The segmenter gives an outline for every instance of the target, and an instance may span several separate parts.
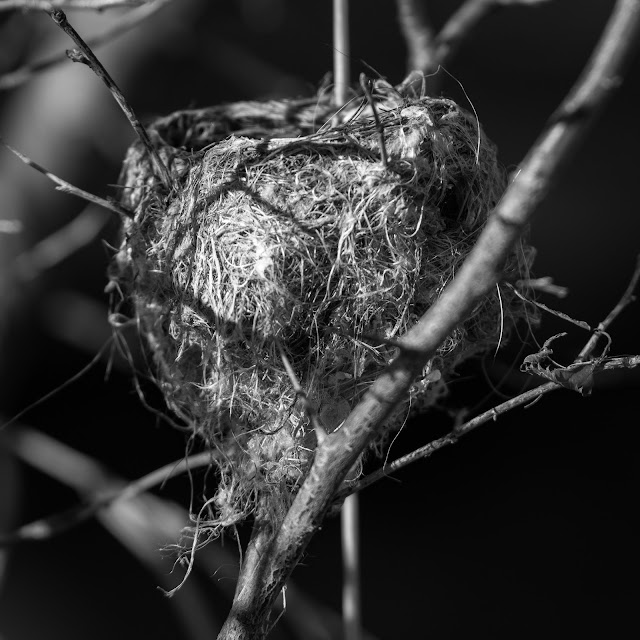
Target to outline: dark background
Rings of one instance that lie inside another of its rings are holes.
[[[590,398],[561,390],[485,426],[455,446],[366,490],[361,497],[365,628],[378,638],[636,636],[640,593],[637,512],[638,468],[638,373],[603,375]],[[332,65],[330,1],[250,0],[234,2],[174,1],[144,27],[97,51],[139,114],[148,119],[181,108],[243,99],[311,95]],[[637,198],[640,95],[640,65],[634,64],[626,82],[589,135],[540,210],[532,229],[532,244],[537,247],[536,276],[549,275],[571,291],[566,300],[542,299],[553,307],[595,325],[615,305],[633,270],[640,238]],[[171,603],[156,590],[158,580],[94,521],[48,542],[17,546],[9,552],[0,591],[0,636],[4,639],[186,637]],[[463,85],[506,167],[515,168],[580,72],[614,3],[554,0],[533,8],[508,8],[489,17],[470,37],[448,69]],[[99,235],[85,247],[38,276],[0,288],[0,412],[10,417],[85,367],[109,335],[104,289],[108,252],[102,241],[117,242],[117,224],[106,217]],[[107,92],[86,68],[68,63],[0,96],[0,135],[59,175],[88,190],[107,195],[132,134]],[[104,358],[92,370],[23,417],[22,421],[95,458],[123,477],[134,478],[183,455],[185,439],[142,408],[123,361],[106,376]],[[0,259],[7,274],[15,256],[75,217],[84,206],[5,153],[0,153],[0,217],[22,219],[22,235],[0,234]],[[352,1],[352,73],[374,70],[394,83],[403,79],[406,52],[396,23],[394,2]],[[76,493],[0,452],[0,508],[6,530],[77,503]],[[0,70],[7,71],[48,52],[71,45],[44,14],[0,14]],[[292,578],[318,604],[339,610],[341,581],[338,520],[329,520],[312,543],[306,560]],[[497,358],[465,366],[451,387],[450,408],[488,408],[503,398],[492,394],[483,369],[494,383],[523,357],[515,346],[502,350]],[[411,420],[394,443],[391,458],[420,445],[446,428],[448,417],[437,413]],[[588,336],[580,329],[547,315],[536,334],[540,342],[562,330],[570,334],[557,345],[557,359],[568,364]],[[638,353],[638,305],[629,308],[611,329],[614,355]],[[224,619],[229,603],[217,587],[207,587],[205,570],[197,577],[216,620]],[[69,14],[81,34],[99,31],[115,14],[94,15]],[[187,506],[188,485],[175,480],[158,494]],[[433,24],[440,26],[458,2],[430,1]],[[514,372],[503,382],[502,393],[514,396],[526,381]],[[465,104],[458,84],[444,76],[441,91]]]

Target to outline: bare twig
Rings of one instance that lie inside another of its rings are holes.
[[[333,0],[333,44],[334,54],[333,58],[334,78],[334,102],[339,108],[347,103],[350,79],[350,49],[349,26],[349,0]]]
[[[490,409],[461,425],[454,428],[450,433],[423,446],[370,474],[342,491],[339,498],[361,490],[418,460],[429,457],[436,451],[457,442],[459,438],[491,420],[495,421],[501,415],[517,407],[530,404],[549,392],[562,388],[558,383],[548,382],[508,400]],[[638,256],[636,266],[625,292],[612,310],[598,326],[574,361],[574,365],[583,362],[593,353],[598,339],[616,318],[635,298],[633,294],[640,278],[640,256]],[[640,355],[610,358],[599,364],[602,370],[640,367]]]
[[[360,84],[367,100],[371,107],[378,136],[382,166],[386,168],[388,164],[388,160],[384,136],[384,127],[379,117],[378,113],[370,88],[370,81],[363,72],[360,76]]]
[[[359,556],[360,542],[359,521],[359,496],[354,493],[346,498],[341,513],[341,534],[343,581],[342,608],[344,635],[344,640],[360,640],[362,633],[361,610],[360,567]]]
[[[32,280],[61,262],[93,241],[104,227],[110,218],[106,212],[88,207],[67,224],[57,229],[24,252],[18,255],[9,271],[11,275],[15,275],[22,282]]]
[[[636,261],[636,266],[632,277],[623,295],[617,304],[602,322],[598,326],[588,342],[578,356],[577,361],[583,361],[590,355],[595,347],[598,340],[606,331],[609,326],[626,307],[635,300],[634,292],[637,287],[640,280],[640,254]]]
[[[68,52],[69,58],[76,62],[82,62],[88,65],[96,75],[100,77],[108,88],[126,116],[137,135],[149,154],[153,164],[162,182],[167,189],[171,188],[171,176],[168,169],[158,154],[150,139],[146,130],[140,122],[122,93],[106,70],[89,47],[69,23],[64,11],[57,9],[47,11],[53,20],[79,47],[80,51],[72,50]]]
[[[341,539],[343,558],[343,590],[342,611],[344,634],[345,640],[361,640],[361,603],[358,559],[359,539],[358,514],[359,506],[359,497],[355,495],[350,497],[341,515]],[[350,77],[349,0],[333,0],[334,74],[335,78],[334,97],[335,104],[339,109],[347,103]],[[314,426],[317,436],[317,446],[322,446],[326,439],[326,433],[319,423],[304,393],[305,406]],[[386,166],[386,152],[382,133],[381,151],[384,165]],[[369,92],[368,98],[374,111],[375,122],[380,122]],[[287,369],[289,376],[299,388],[290,364]],[[333,119],[339,122],[339,115]],[[287,362],[282,355],[286,366]],[[361,85],[363,80],[361,75]]]
[[[231,612],[220,634],[219,639],[245,640],[265,637],[272,604],[324,517],[349,470],[375,434],[381,430],[385,420],[396,404],[405,397],[410,385],[449,334],[500,280],[502,266],[517,239],[536,211],[558,172],[616,87],[640,38],[640,0],[618,0],[611,18],[585,71],[525,159],[519,172],[489,219],[474,248],[455,277],[438,300],[402,340],[408,347],[371,386],[340,428],[329,436],[323,446],[317,448],[313,466],[275,536],[264,530],[249,545]]]
[[[114,200],[109,198],[105,199],[85,191],[63,180],[26,156],[11,146],[0,138],[0,143],[13,153],[23,162],[32,168],[41,173],[58,185],[56,190],[68,193],[109,210],[121,216],[132,218],[133,214],[130,210],[122,206]]]
[[[533,403],[545,394],[563,388],[558,384],[551,381],[521,394],[490,409],[459,426],[449,433],[395,460],[384,467],[364,477],[357,483],[346,488],[337,496],[338,500],[355,492],[359,492],[381,479],[389,476],[393,473],[415,462],[429,457],[437,451],[447,446],[454,444],[463,436],[489,421],[496,421],[498,417],[518,407]],[[640,366],[640,355],[612,358],[602,364],[602,370],[626,369]]]
[[[423,0],[396,0],[400,25],[408,50],[408,76],[403,85],[416,86],[423,76],[435,73],[439,67],[449,63],[471,31],[488,15],[501,8],[513,5],[532,5],[541,4],[550,0],[467,0],[451,15],[439,33],[435,36],[427,16]],[[419,76],[412,75],[416,71],[420,72]]]
[[[569,291],[567,287],[561,285],[557,285],[553,282],[553,278],[548,276],[532,279],[524,279],[516,281],[516,288],[532,289],[546,293],[560,298],[564,298],[568,295]]]
[[[0,535],[0,546],[29,541],[45,540],[64,532],[95,516],[97,512],[119,501],[129,500],[172,478],[195,469],[208,466],[212,463],[211,452],[205,452],[193,455],[165,465],[134,481],[129,483],[113,479],[95,463],[89,464],[83,455],[75,452],[61,443],[56,443],[50,439],[43,443],[44,435],[23,427],[18,429],[8,430],[2,433],[0,439],[2,445],[22,457],[22,452],[29,451],[31,456],[30,463],[38,465],[34,452],[43,451],[47,458],[48,473],[53,473],[54,467],[58,470],[56,477],[66,484],[79,485],[88,495],[89,501],[48,517],[36,520],[21,527],[13,533]],[[82,482],[78,475],[81,470],[85,470],[86,476]],[[51,459],[54,454],[58,456],[58,465]]]
[[[434,32],[428,19],[424,0],[396,0],[398,19],[401,32],[404,37],[407,48],[407,72],[418,70],[425,74],[431,73],[437,69],[438,63],[435,47],[435,39]]]
[[[104,9],[116,8],[137,7],[148,2],[150,0],[0,0],[0,11],[13,10],[44,10],[48,11],[57,8],[61,8],[69,10],[74,9],[105,10]]]
[[[155,0],[132,10],[115,20],[113,24],[102,33],[86,41],[88,46],[94,49],[112,41],[122,35],[138,26],[173,0]],[[28,81],[35,75],[68,60],[66,52],[61,53],[56,52],[48,56],[25,65],[0,77],[0,91],[13,89]]]
[[[292,384],[294,391],[303,404],[304,408],[315,431],[317,441],[320,445],[325,440],[327,433],[319,421],[315,410],[311,404],[306,393],[300,384],[294,370],[283,350],[280,347],[280,356],[288,376]]]
[[[584,321],[575,319],[564,313],[551,308],[544,304],[526,297],[518,291],[518,289],[509,283],[506,285],[512,290],[514,294],[527,303],[532,304],[545,311],[579,327],[588,331],[593,331],[592,327]]]
[[[495,11],[507,6],[520,5],[532,5],[541,4],[550,0],[468,0],[452,14],[442,29],[438,34],[435,41],[435,58],[438,64],[445,65],[450,62],[464,40],[473,29],[488,15]]]

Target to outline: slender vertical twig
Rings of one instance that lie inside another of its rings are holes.
[[[333,58],[334,74],[334,101],[337,106],[342,106],[347,102],[350,79],[350,64],[349,17],[348,13],[349,5],[349,0],[333,0],[333,44],[334,54]]]
[[[582,361],[588,357],[595,347],[599,339],[610,325],[625,308],[636,299],[634,293],[640,281],[640,254],[636,261],[636,267],[632,277],[623,295],[614,308],[601,323],[599,323],[595,331],[588,342],[578,356],[578,360]]]
[[[388,164],[388,160],[384,135],[384,127],[380,119],[370,88],[370,81],[363,72],[360,76],[360,84],[367,100],[371,107],[379,142],[381,161],[382,165],[386,168]]]
[[[357,560],[359,545],[358,517],[359,505],[359,497],[354,494],[345,501],[341,515],[342,548],[343,552],[343,620],[345,640],[358,640],[361,636],[360,617],[360,584]],[[333,0],[334,75],[335,79],[334,94],[334,103],[338,108],[347,103],[350,78],[350,57],[349,22],[348,14],[349,0]],[[317,443],[320,447],[324,439]]]
[[[342,607],[344,635],[344,640],[360,640],[362,636],[361,607],[360,554],[359,500],[354,500],[359,494],[353,493],[345,499],[341,513],[341,533],[343,580]]]
[[[53,9],[46,11],[53,20],[79,47],[79,51],[73,49],[67,53],[74,62],[81,62],[87,64],[97,76],[101,78],[128,119],[131,125],[149,154],[160,179],[166,188],[170,190],[172,181],[169,170],[161,159],[151,141],[146,130],[137,117],[122,93],[106,70],[89,47],[70,24],[64,12],[59,9]]]

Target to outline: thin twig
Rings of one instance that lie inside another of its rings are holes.
[[[212,465],[212,452],[202,452],[165,465],[134,481],[124,484],[120,481],[109,481],[108,474],[97,467],[90,472],[95,475],[94,481],[100,480],[100,490],[86,485],[89,495],[89,501],[53,515],[24,525],[12,533],[0,535],[0,546],[29,541],[45,540],[69,530],[94,516],[99,511],[119,501],[129,500],[172,478],[195,469]],[[30,442],[33,447],[35,438],[39,447],[44,436],[32,430],[23,427],[18,429],[9,430],[2,433],[1,438],[2,445],[19,455]],[[63,453],[65,466],[69,464],[69,457],[73,452],[65,446]],[[85,468],[80,459],[78,468]],[[53,449],[48,448],[49,456]]]
[[[23,282],[35,279],[43,273],[59,264],[94,240],[111,218],[106,212],[88,207],[68,223],[59,228],[17,256],[8,270],[10,275],[15,275],[19,281]]]
[[[541,4],[550,0],[466,0],[450,17],[436,37],[435,42],[435,57],[436,65],[447,65],[457,52],[462,43],[473,29],[488,15],[506,6],[521,5],[532,5]]]
[[[515,295],[528,304],[532,304],[550,314],[560,318],[579,327],[588,331],[593,331],[592,327],[584,321],[575,319],[570,316],[569,315],[551,308],[544,304],[532,299],[530,299],[525,296],[515,287],[510,283],[506,283],[507,285]]]
[[[79,47],[80,51],[72,50],[68,52],[69,58],[76,62],[82,62],[88,65],[96,75],[101,78],[126,116],[137,135],[149,154],[153,164],[161,180],[166,188],[170,190],[172,182],[170,172],[158,154],[150,139],[146,130],[138,119],[122,93],[106,70],[89,47],[69,23],[64,12],[58,9],[46,11],[53,20]]]
[[[280,356],[291,383],[296,394],[301,401],[315,432],[318,445],[325,441],[327,433],[319,421],[315,410],[311,404],[306,393],[300,384],[291,364],[282,348],[278,345],[280,352]]]
[[[398,20],[401,32],[404,37],[407,48],[407,73],[418,70],[426,75],[435,71],[439,65],[436,53],[434,32],[428,18],[424,0],[396,0]]]
[[[461,425],[454,428],[450,433],[423,446],[370,474],[341,492],[339,498],[350,495],[361,490],[418,460],[429,457],[436,451],[454,443],[460,438],[490,420],[494,421],[501,415],[517,407],[537,401],[541,396],[563,387],[558,383],[548,382],[508,400],[490,409]],[[598,326],[574,361],[574,365],[584,361],[593,353],[598,339],[627,306],[636,299],[633,294],[640,278],[640,256],[639,254],[633,274],[625,291],[613,309]],[[640,367],[640,355],[610,358],[600,364],[602,370]]]
[[[359,640],[362,636],[360,566],[359,557],[360,553],[359,500],[358,494],[352,494],[346,498],[341,511],[341,538],[343,579],[342,608],[344,635],[344,640]]]
[[[516,281],[516,288],[521,289],[532,289],[555,296],[559,298],[564,298],[568,295],[569,291],[567,287],[560,285],[556,285],[550,276],[531,279],[529,278]]]
[[[349,0],[333,0],[333,45],[334,53],[333,57],[334,79],[334,103],[339,107],[345,105],[348,99],[348,95],[350,80],[350,49],[349,26]]]
[[[360,84],[367,100],[371,107],[373,114],[376,129],[378,136],[382,166],[386,168],[388,164],[388,160],[384,136],[384,127],[379,117],[371,91],[370,86],[370,81],[364,73],[360,73]]]
[[[124,207],[111,198],[105,199],[85,191],[63,180],[26,156],[17,150],[0,138],[0,143],[20,159],[24,163],[44,175],[57,185],[56,190],[73,195],[91,203],[96,204],[121,216],[132,218],[133,214],[130,210]]]
[[[406,395],[413,381],[446,338],[473,310],[501,278],[504,262],[548,191],[558,172],[617,86],[640,39],[640,0],[619,0],[584,73],[525,159],[520,170],[487,222],[476,244],[460,269],[439,298],[402,341],[414,350],[401,353],[370,387],[339,429],[327,437],[323,446],[317,448],[312,466],[303,485],[298,492],[277,533],[250,546],[253,554],[244,561],[234,604],[218,638],[241,640],[264,637],[268,614],[285,581],[299,561],[341,486],[348,472],[374,436],[380,432],[390,412]]]
[[[396,0],[398,9],[398,17],[408,50],[408,76],[402,84],[403,87],[417,87],[424,77],[437,71],[439,67],[449,64],[459,49],[462,43],[484,18],[498,9],[513,5],[532,5],[541,4],[550,0],[467,0],[451,15],[439,33],[435,37],[428,20],[423,4],[420,0]],[[416,70],[419,74],[415,75]]]
[[[102,10],[116,8],[137,7],[145,4],[149,0],[0,0],[0,11],[13,10],[43,10],[47,11],[58,8],[70,10],[75,9]]]
[[[342,614],[345,640],[361,640],[361,605],[358,557],[359,543],[358,510],[360,497],[352,496],[345,504],[341,513],[341,540],[343,559],[343,589]],[[340,108],[347,103],[350,78],[349,0],[333,0],[334,77],[335,75],[334,98],[335,105]],[[310,412],[311,407],[306,394],[303,395],[305,405],[317,435],[318,446],[322,446],[326,439],[326,433],[319,424],[314,412]],[[282,353],[283,360],[289,376],[294,382],[295,376],[292,368]],[[382,142],[383,161],[386,166],[386,152]],[[377,122],[378,118],[372,100],[370,100]],[[337,114],[334,121],[340,121]]]
[[[116,19],[110,27],[100,34],[86,41],[88,46],[94,49],[110,42],[138,26],[173,0],[155,0],[134,9]],[[55,52],[50,55],[39,60],[26,64],[15,70],[0,76],[0,91],[13,89],[28,81],[35,75],[68,60],[67,52]]]
[[[638,255],[634,272],[632,277],[624,293],[617,304],[602,322],[598,326],[588,342],[578,356],[577,361],[581,362],[591,354],[599,339],[610,325],[626,307],[635,300],[634,292],[637,287],[640,280],[640,255]]]
[[[532,403],[536,401],[545,394],[563,388],[558,384],[551,381],[521,394],[490,409],[463,424],[447,434],[397,459],[363,478],[355,484],[347,487],[336,497],[337,501],[354,493],[359,492],[376,482],[383,479],[415,462],[429,457],[437,451],[445,447],[456,443],[463,436],[489,421],[496,421],[498,417],[518,407]],[[640,366],[640,355],[611,358],[602,364],[601,370],[628,369]]]

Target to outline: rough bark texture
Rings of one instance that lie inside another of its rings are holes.
[[[231,612],[219,636],[219,640],[262,639],[268,631],[270,611],[273,603],[321,522],[349,469],[396,403],[404,396],[412,381],[448,334],[498,281],[504,259],[548,191],[560,168],[617,86],[637,44],[640,27],[640,0],[619,0],[597,48],[579,81],[553,117],[523,163],[520,171],[500,202],[463,267],[438,301],[405,337],[401,354],[375,382],[338,431],[330,435],[318,449],[310,473],[277,532],[273,534],[258,524],[248,548]]]

